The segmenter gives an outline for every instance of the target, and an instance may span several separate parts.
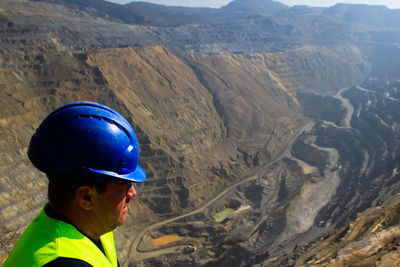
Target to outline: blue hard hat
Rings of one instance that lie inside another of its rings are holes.
[[[32,137],[28,151],[28,156],[33,165],[41,171],[48,174],[79,175],[99,181],[122,180],[139,183],[145,181],[146,173],[138,164],[139,158],[139,147],[137,138],[134,131],[128,122],[116,111],[106,106],[91,102],[73,102],[56,109],[43,121]]]

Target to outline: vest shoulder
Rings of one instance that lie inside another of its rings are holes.
[[[108,233],[102,236],[102,242],[106,243],[108,251],[112,252],[107,255],[111,260],[112,264],[94,243],[88,238],[77,230],[73,225],[48,217],[43,209],[25,231],[15,246],[3,266],[42,266],[54,260],[59,257],[72,258],[84,261],[93,266],[115,266],[116,258],[115,246],[112,233]]]

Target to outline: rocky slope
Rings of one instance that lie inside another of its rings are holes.
[[[95,101],[111,106],[123,114],[134,127],[141,146],[141,163],[149,174],[146,183],[139,185],[129,221],[116,231],[119,258],[123,266],[172,265],[244,266],[249,265],[293,265],[297,258],[300,265],[318,261],[315,250],[307,251],[316,240],[343,227],[360,212],[381,204],[400,191],[398,172],[399,146],[399,67],[397,57],[396,35],[391,39],[373,39],[376,33],[387,34],[386,25],[348,26],[343,8],[324,16],[323,10],[307,8],[287,9],[279,4],[277,10],[250,16],[246,19],[240,14],[230,21],[162,27],[125,23],[95,8],[82,8],[81,0],[67,6],[64,1],[4,1],[0,3],[0,215],[0,255],[3,260],[21,233],[46,200],[46,179],[30,165],[25,153],[30,137],[40,122],[50,111],[63,104],[77,100]],[[329,250],[329,260],[343,260],[339,256],[348,254],[347,250]],[[101,1],[87,1],[95,5],[110,6]],[[398,30],[393,23],[392,33]],[[351,234],[346,244],[352,242]]]
[[[400,219],[399,209],[400,201],[398,193],[391,200],[376,208],[368,210],[358,215],[356,219],[350,224],[343,227],[333,234],[312,245],[308,252],[301,256],[297,261],[295,266],[310,266],[314,265],[325,266],[397,266],[400,256],[399,246],[400,236],[400,228],[398,224]]]

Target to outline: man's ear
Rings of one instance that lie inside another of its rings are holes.
[[[95,195],[94,188],[91,188],[93,187],[87,185],[83,185],[78,188],[75,195],[79,206],[84,209],[86,210],[90,210],[93,208],[93,204]]]

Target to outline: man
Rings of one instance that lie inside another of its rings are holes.
[[[131,126],[119,113],[106,106],[90,102],[74,102],[58,108],[45,119],[32,137],[27,155],[35,167],[46,174],[49,180],[48,193],[49,202],[27,228],[3,265],[6,266],[118,266],[112,230],[126,222],[129,200],[137,194],[132,184],[145,181],[146,175],[144,171],[138,164],[139,158],[139,148],[137,138]]]

